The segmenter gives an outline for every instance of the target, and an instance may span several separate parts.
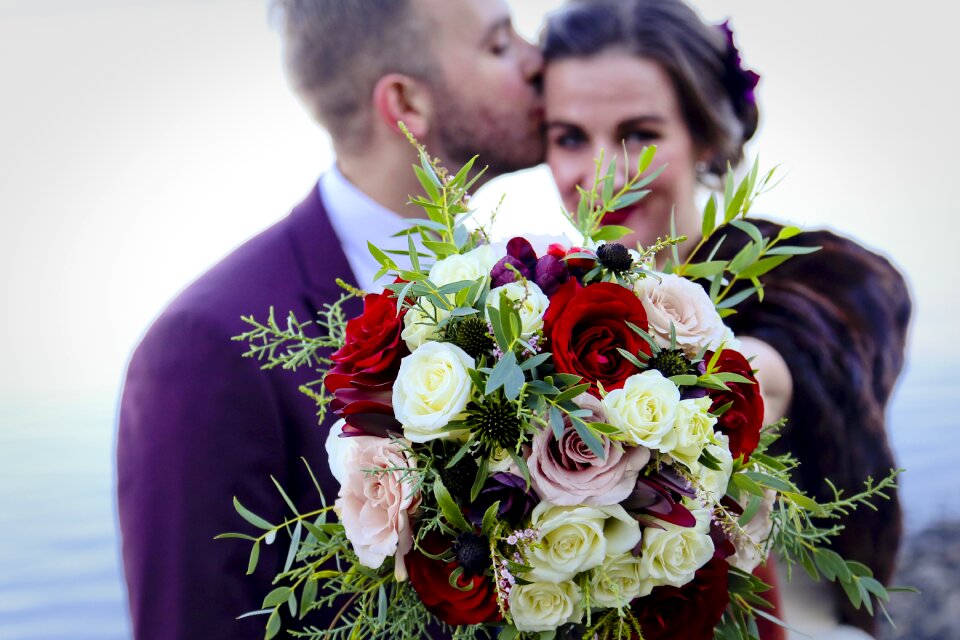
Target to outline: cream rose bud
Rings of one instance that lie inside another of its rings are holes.
[[[660,274],[646,277],[637,282],[635,290],[646,311],[651,333],[661,347],[670,346],[671,323],[675,329],[677,346],[688,356],[693,356],[706,347],[715,349],[723,342],[732,339],[733,334],[723,322],[708,294],[700,285],[674,274]]]
[[[473,281],[489,277],[491,271],[498,258],[490,245],[483,245],[466,253],[449,256],[436,262],[429,272],[429,280],[439,286],[461,281]]]
[[[395,576],[399,581],[408,577],[403,559],[413,546],[411,514],[419,505],[419,494],[416,490],[416,475],[407,470],[416,468],[416,460],[404,451],[404,443],[385,438],[369,436],[352,437],[343,465],[345,475],[335,505],[346,535],[363,566],[378,569],[387,557],[396,556]]]
[[[599,507],[580,506],[564,507],[541,502],[534,509],[531,515],[531,527],[539,531],[541,544],[532,547],[527,554],[527,560],[532,569],[525,577],[536,581],[559,582],[571,579],[580,572],[589,570],[599,565],[607,555],[615,555],[630,551],[641,541],[640,525],[619,505]]]
[[[641,560],[631,552],[614,556],[608,556],[600,566],[594,569],[591,578],[591,592],[592,603],[599,607],[619,608],[627,605],[634,599],[640,596],[643,586]]]
[[[747,572],[751,572],[765,559],[766,543],[772,531],[773,523],[771,515],[776,497],[776,492],[770,489],[765,489],[760,508],[753,518],[743,526],[743,532],[737,531],[732,537],[732,541],[736,550],[735,554],[727,559],[732,566]],[[744,494],[741,500],[741,505],[745,508],[752,494]]]
[[[401,337],[405,342],[408,348],[412,352],[426,342],[436,339],[438,334],[437,325],[451,314],[448,310],[442,308],[438,309],[426,299],[420,299],[420,306],[411,307],[404,316],[404,328],[401,333]]]
[[[650,370],[629,377],[622,388],[611,391],[604,398],[602,402],[610,424],[618,428],[619,433],[610,436],[615,439],[622,440],[666,453],[672,450],[677,440],[673,427],[680,399],[679,388],[657,370]]]
[[[705,509],[691,509],[698,521],[694,527],[684,527],[665,522],[658,523],[663,529],[650,527],[645,530],[641,556],[641,566],[644,580],[640,596],[649,594],[654,587],[665,585],[680,587],[691,581],[696,571],[709,561],[714,554],[715,546],[709,534],[710,511]]]
[[[459,347],[448,343],[427,342],[412,353],[402,359],[393,389],[393,405],[395,417],[402,425],[405,437],[411,441],[421,443],[435,439],[456,437],[457,433],[442,431],[446,425],[461,414],[470,399],[472,384],[468,371],[475,367],[475,361]]]
[[[543,316],[549,304],[549,299],[535,283],[515,281],[490,290],[486,300],[487,307],[499,308],[501,301],[501,296],[505,295],[510,301],[520,304],[518,308],[521,326],[521,337],[525,342],[535,335],[543,326]],[[489,313],[486,314],[489,322]]]
[[[701,464],[694,471],[695,479],[699,487],[708,494],[712,503],[718,503],[726,493],[733,467],[733,459],[728,445],[729,437],[718,433],[715,438],[718,442],[710,444],[704,449],[720,462],[720,470],[713,469]]]
[[[718,419],[710,414],[712,400],[708,396],[702,398],[681,400],[678,405],[674,426],[676,438],[676,443],[670,453],[673,458],[691,470],[698,466],[698,460],[704,448],[711,442],[714,433],[713,428]]]
[[[529,632],[552,631],[563,624],[580,622],[583,614],[582,595],[580,588],[570,580],[558,583],[546,582],[533,582],[528,584],[516,585],[511,589],[508,602],[510,614],[517,630]]]

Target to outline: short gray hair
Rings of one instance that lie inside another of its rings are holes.
[[[271,0],[271,14],[282,34],[286,67],[292,86],[304,99],[313,115],[329,132],[337,144],[351,148],[362,148],[368,140],[373,116],[370,100],[377,81],[388,73],[400,73],[427,80],[434,70],[434,61],[429,48],[428,25],[413,5],[416,0]]]

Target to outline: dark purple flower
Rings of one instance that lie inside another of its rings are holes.
[[[514,237],[509,240],[507,244],[507,255],[514,257],[525,265],[531,273],[535,268],[537,261],[537,255],[531,244],[524,237]]]
[[[508,264],[514,267],[520,274],[524,278],[528,280],[532,278],[532,273],[522,261],[515,257],[508,255],[499,260],[494,266],[491,271],[491,287],[494,288],[513,282],[517,279],[516,273],[507,267]]]
[[[566,263],[562,260],[550,254],[546,254],[537,261],[535,271],[534,280],[543,293],[549,297],[563,284],[569,280],[570,276]]]
[[[538,259],[533,247],[524,237],[514,237],[507,242],[507,255],[496,263],[491,271],[491,287],[497,287],[513,282],[517,279],[517,272],[525,279],[532,281],[538,285],[545,295],[550,296],[557,288],[568,280],[570,276],[567,265],[564,261],[556,256],[548,254]]]
[[[528,490],[526,481],[522,477],[509,473],[501,472],[495,474],[488,478],[476,501],[468,509],[468,516],[473,523],[480,524],[487,509],[496,502],[500,502],[498,513],[499,517],[515,525],[520,524],[530,513],[535,506],[539,503],[539,499],[532,490]]]

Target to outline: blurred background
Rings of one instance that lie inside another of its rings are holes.
[[[286,214],[332,161],[328,140],[285,88],[276,35],[269,29],[265,0],[0,0],[0,335],[4,336],[0,359],[0,640],[121,639],[129,636],[120,570],[114,492],[115,411],[126,358],[151,320],[184,285],[249,236]],[[960,10],[935,0],[916,0],[909,5],[875,0],[811,1],[790,4],[741,0],[704,0],[695,3],[710,21],[730,17],[747,65],[764,76],[759,91],[763,120],[752,150],[767,167],[780,162],[787,179],[757,203],[756,212],[803,227],[831,227],[890,257],[912,283],[915,308],[909,363],[889,412],[892,437],[901,464],[909,470],[902,483],[912,549],[938,549],[954,540],[953,560],[938,559],[921,579],[957,581],[960,559],[950,522],[960,520],[958,421],[949,409],[960,397],[954,371],[960,348],[955,329],[960,285],[949,269],[960,210],[954,193],[960,132],[956,123],[958,47],[954,32]],[[559,228],[555,193],[547,173],[539,169],[492,184],[474,202],[482,209],[508,190],[499,232]],[[520,31],[535,38],[543,14],[560,0],[512,0]],[[924,605],[949,592],[938,587],[923,596]],[[912,636],[909,611],[899,636]]]

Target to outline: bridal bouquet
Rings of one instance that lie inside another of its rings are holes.
[[[888,594],[867,569],[820,546],[832,532],[817,527],[810,518],[837,517],[892,485],[892,476],[858,494],[820,505],[802,494],[790,480],[793,459],[767,453],[779,425],[764,429],[764,408],[756,375],[724,320],[747,295],[763,295],[759,276],[802,250],[783,244],[797,229],[766,239],[744,216],[770,178],[753,171],[738,188],[729,182],[721,205],[711,198],[704,217],[704,241],[722,228],[751,235],[746,251],[731,261],[681,262],[676,247],[684,238],[668,237],[636,252],[615,242],[629,230],[601,224],[604,214],[643,198],[654,151],[645,151],[625,188],[614,194],[614,164],[569,217],[584,236],[577,247],[554,243],[539,252],[522,236],[497,247],[464,225],[471,164],[451,176],[421,149],[421,166],[415,167],[426,195],[412,200],[428,214],[408,232],[407,270],[377,246],[369,249],[395,281],[383,292],[365,294],[344,283],[345,295],[320,316],[321,336],[309,337],[304,323],[289,317],[286,328],[248,318],[249,355],[266,359],[268,366],[314,366],[322,380],[320,391],[304,390],[339,417],[327,440],[327,462],[341,486],[333,504],[307,514],[298,513],[276,526],[235,503],[240,514],[264,534],[225,534],[253,541],[252,572],[262,543],[273,543],[283,531],[291,538],[287,564],[263,604],[268,638],[279,633],[283,608],[300,617],[317,608],[338,612],[326,629],[307,628],[304,638],[418,638],[436,634],[461,638],[754,638],[757,616],[768,617],[764,583],[751,573],[774,550],[813,573],[842,582],[853,600],[866,606]],[[344,322],[342,302],[363,295],[363,314]],[[659,251],[672,253],[660,271],[653,269]],[[732,285],[743,280],[752,286],[731,297]]]

